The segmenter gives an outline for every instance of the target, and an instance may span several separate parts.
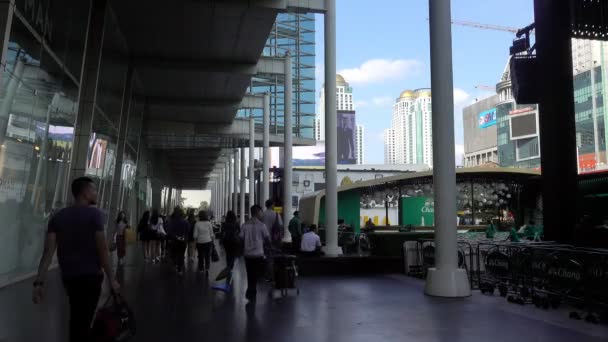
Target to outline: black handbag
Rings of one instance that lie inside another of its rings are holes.
[[[97,311],[95,320],[93,324],[92,332],[94,341],[102,342],[100,341],[124,342],[129,340],[136,335],[136,322],[133,312],[122,297],[113,291],[102,307]]]

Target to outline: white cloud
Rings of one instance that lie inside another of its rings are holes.
[[[374,97],[372,100],[372,102],[375,106],[382,107],[391,105],[393,103],[394,99],[388,96],[384,96],[380,97]]]
[[[455,135],[456,143],[461,145],[464,141],[463,112],[463,108],[471,103],[471,95],[464,90],[460,88],[454,88],[454,117]]]
[[[370,104],[368,103],[370,102],[363,100],[359,101],[354,101],[354,105],[355,109],[358,109],[366,107]]]
[[[423,65],[421,62],[411,59],[373,59],[363,62],[359,67],[341,70],[338,73],[344,77],[346,81],[352,84],[366,84],[394,80],[401,80],[410,75],[416,73],[422,69]]]
[[[460,144],[456,144],[455,147],[455,161],[457,166],[461,166],[463,161],[464,151],[464,145]]]
[[[454,88],[454,108],[459,107],[461,108],[468,104],[470,96],[466,91],[460,88]]]

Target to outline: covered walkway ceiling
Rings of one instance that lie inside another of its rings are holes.
[[[300,3],[321,8],[323,1],[272,0],[176,1],[169,3],[160,0],[142,1],[117,1],[112,1],[112,8],[128,46],[130,64],[135,70],[141,85],[137,95],[142,97],[146,107],[142,137],[150,151],[166,163],[176,187],[187,189],[205,188],[210,173],[221,160],[224,149],[239,146],[244,136],[221,135],[222,130],[231,130],[237,111],[252,77],[256,72],[262,51],[278,13],[289,9],[296,10],[301,7]]]

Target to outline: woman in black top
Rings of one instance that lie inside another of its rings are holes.
[[[189,224],[187,254],[190,262],[194,262],[196,259],[196,243],[194,237],[194,227],[197,221],[196,222],[195,209],[188,209],[188,216],[187,220]]]
[[[150,251],[149,244],[151,243],[150,234],[151,233],[150,226],[150,211],[144,212],[142,217],[138,224],[137,231],[138,236],[139,240],[143,242],[144,258],[147,262],[150,258]]]
[[[235,260],[239,253],[240,240],[239,236],[240,232],[240,227],[237,221],[237,217],[233,211],[228,211],[226,215],[226,219],[221,228],[222,230],[222,243],[224,247],[226,254],[227,268],[232,270]]]

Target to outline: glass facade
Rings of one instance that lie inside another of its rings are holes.
[[[52,2],[16,1],[7,50],[7,57],[1,73],[0,106],[0,215],[3,223],[0,227],[0,286],[34,272],[42,252],[48,219],[71,200],[70,175],[76,118],[78,113],[78,99],[89,12],[89,1],[57,0]],[[101,62],[97,99],[93,116],[85,174],[95,180],[99,191],[98,206],[107,213],[112,195],[112,181],[118,148],[118,132],[127,67],[126,46],[113,15],[109,10],[106,17],[103,58]],[[133,221],[140,203],[148,205],[151,189],[149,180],[140,180],[136,188],[136,168],[139,150],[143,104],[134,98],[132,102],[127,141],[124,151],[120,185],[117,196],[119,208],[128,212]]]
[[[288,50],[291,54],[293,65],[293,132],[295,136],[305,138],[314,139],[315,97],[315,14],[290,14],[279,14],[264,48],[263,56],[274,57],[283,57]],[[258,75],[253,77],[248,92],[258,94],[270,92],[270,128],[271,134],[284,134],[284,77],[280,75]],[[262,125],[263,112],[259,109],[245,109],[239,111],[238,116],[244,117],[254,116],[257,124]]]
[[[47,19],[37,21],[32,25],[27,21],[33,19],[35,6],[26,1],[18,1],[10,32],[6,62],[2,70],[2,87],[0,93],[0,215],[3,223],[0,229],[0,284],[35,270],[42,249],[48,217],[64,205],[69,194],[68,179],[74,134],[74,126],[77,110],[78,84],[88,18],[88,2],[74,1],[57,1],[56,6],[50,6],[48,10],[54,14],[54,9],[67,11],[59,17],[66,19],[51,23]],[[44,45],[41,41],[42,36],[46,40]]]
[[[605,91],[605,86],[603,80],[603,69],[600,65],[592,69],[574,75],[574,91],[575,109],[576,137],[579,159],[579,170],[584,171],[593,170],[600,166],[606,164],[606,110],[603,99]],[[595,154],[597,149],[599,161]],[[595,119],[593,116],[595,106]]]

